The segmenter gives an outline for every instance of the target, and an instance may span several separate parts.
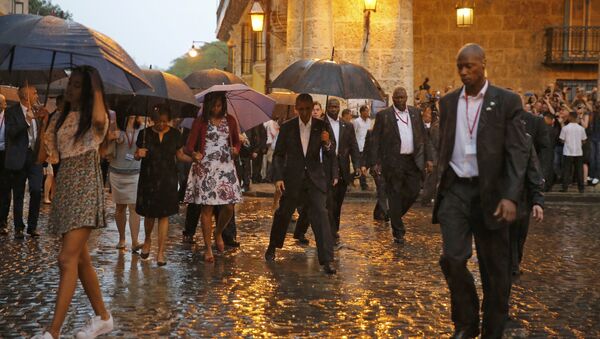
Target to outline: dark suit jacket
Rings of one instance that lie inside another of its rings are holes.
[[[527,147],[530,155],[527,164],[527,168],[525,178],[525,183],[521,201],[519,202],[518,217],[525,217],[529,216],[531,209],[534,205],[538,205],[544,208],[544,196],[543,192],[544,188],[544,180],[543,175],[535,148],[533,144],[533,139],[528,136]]]
[[[22,110],[20,104],[16,104],[5,111],[5,131],[6,153],[5,168],[12,170],[21,170],[25,165],[29,143],[28,132],[28,126]],[[37,129],[36,144],[33,149],[34,153],[36,156],[40,146],[41,124],[38,118],[36,119]]]
[[[382,173],[385,177],[387,172],[392,172],[399,166],[400,162],[401,139],[394,107],[391,106],[377,113],[370,142],[371,149],[369,150],[371,167],[374,165],[381,165]],[[425,129],[420,110],[412,106],[408,106],[413,134],[414,149],[413,154],[416,165],[422,171],[424,171],[426,161],[432,161],[432,146]]]
[[[545,163],[544,157],[547,153],[547,151],[551,146],[550,137],[542,116],[536,116],[529,112],[523,112],[523,120],[525,123],[525,129],[527,133],[531,136],[533,145],[541,163]]]
[[[338,179],[338,173],[337,160],[335,156],[335,142],[332,132],[322,120],[312,118],[311,132],[306,157],[304,156],[300,137],[299,118],[297,117],[288,121],[281,125],[273,156],[273,180],[276,181],[284,180],[286,194],[295,194],[301,190],[301,186],[306,173],[308,173],[309,178],[320,191],[326,193],[331,185],[329,178]],[[331,143],[329,149],[322,145],[321,138],[322,131],[327,131],[330,133]],[[321,161],[321,150],[323,155],[323,161]]]
[[[514,93],[490,84],[485,94],[477,131],[477,159],[479,174],[479,186],[485,224],[488,229],[498,229],[508,224],[504,222],[498,222],[493,214],[501,198],[508,199],[518,204],[521,198],[529,155],[525,130],[522,120],[523,108],[519,96]],[[445,192],[451,185],[456,177],[449,164],[452,156],[455,140],[457,117],[457,106],[462,87],[444,96],[440,101],[440,140],[438,166],[439,174],[438,192],[433,212],[433,223],[439,223],[437,212]]]
[[[248,138],[250,143],[250,153],[265,154],[267,150],[267,146],[266,144],[267,140],[267,136],[265,127],[261,123],[255,127],[245,132]]]
[[[342,119],[339,119],[340,128],[339,135],[339,142],[337,158],[340,172],[340,176],[346,183],[350,183],[354,180],[353,175],[350,171],[350,163],[352,160],[352,164],[355,171],[360,169],[360,154],[353,125],[342,121]],[[332,129],[328,118],[324,118],[329,128]],[[331,138],[333,139],[335,135],[331,134]]]

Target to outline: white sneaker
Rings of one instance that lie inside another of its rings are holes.
[[[108,333],[112,331],[114,326],[113,322],[113,318],[111,314],[108,320],[102,320],[100,316],[97,316],[90,318],[84,327],[76,332],[76,338],[81,339],[89,339],[94,338],[100,335]]]
[[[591,183],[593,184],[591,185],[597,185],[600,181],[598,178],[593,178]]]
[[[42,334],[38,334],[32,337],[31,339],[54,339],[52,335],[48,332],[47,331]]]

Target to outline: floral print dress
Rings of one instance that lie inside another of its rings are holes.
[[[222,119],[217,127],[209,121],[206,136],[206,145],[203,153],[204,155],[201,161],[193,163],[189,174],[184,202],[202,205],[220,205],[233,204],[241,202],[241,191],[230,147],[229,128],[226,119]]]

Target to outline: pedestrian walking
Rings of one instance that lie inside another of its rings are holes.
[[[170,108],[166,105],[158,105],[152,114],[153,126],[142,131],[138,135],[136,143],[137,149],[133,159],[141,161],[136,203],[136,212],[144,218],[145,239],[140,255],[142,259],[147,259],[150,254],[152,242],[152,233],[154,228],[155,220],[158,219],[158,248],[156,257],[158,266],[163,266],[167,264],[165,253],[169,222],[168,217],[178,213],[179,209],[178,196],[178,181],[176,161],[192,161],[183,151],[183,141],[178,130],[169,126],[171,115]]]
[[[189,174],[185,202],[191,204],[201,205],[201,222],[205,246],[204,258],[205,262],[215,262],[211,246],[212,221],[214,206],[221,206],[215,229],[215,240],[217,251],[224,252],[225,244],[222,233],[233,217],[234,205],[242,201],[241,190],[233,159],[239,155],[241,145],[239,135],[239,129],[235,118],[227,113],[227,105],[225,92],[214,92],[206,95],[203,107],[203,114],[195,120],[186,145],[186,152],[191,155],[194,161]]]
[[[109,132],[109,140],[115,141],[115,147],[114,158],[110,161],[109,168],[109,178],[111,187],[112,201],[116,204],[115,215],[115,220],[119,234],[119,241],[115,248],[124,250],[126,241],[125,233],[127,221],[127,212],[130,214],[128,219],[131,238],[131,250],[136,253],[141,247],[138,241],[140,218],[135,209],[137,199],[138,183],[141,164],[141,161],[135,159],[135,152],[137,148],[135,143],[141,130],[139,121],[136,116],[117,116],[117,129],[113,132]]]
[[[52,164],[61,162],[61,170],[56,179],[56,192],[50,212],[48,227],[48,232],[61,236],[61,247],[58,259],[60,274],[57,297],[52,323],[43,335],[38,335],[34,338],[58,338],[79,279],[96,315],[85,326],[76,332],[76,338],[92,338],[112,331],[114,326],[112,316],[105,306],[97,277],[89,253],[88,240],[92,230],[106,227],[103,184],[100,167],[99,146],[106,135],[109,123],[108,112],[104,102],[103,86],[97,70],[87,67],[73,69],[67,87],[65,97],[66,102],[63,113],[53,116],[45,133],[45,144],[48,155],[48,161]]]
[[[521,196],[528,155],[526,135],[521,117],[523,112],[521,99],[518,95],[490,84],[485,76],[486,60],[484,50],[477,44],[467,44],[461,48],[456,59],[458,71],[464,86],[440,98],[440,149],[438,161],[439,180],[437,196],[433,212],[433,223],[441,223],[442,251],[440,265],[450,290],[451,316],[455,329],[452,338],[474,338],[480,334],[480,306],[474,279],[466,265],[472,255],[472,243],[474,237],[484,296],[482,338],[501,338],[508,318],[508,302],[511,282],[510,275],[510,257],[509,226],[516,218],[516,203]]]
[[[366,150],[365,149],[365,144],[366,138],[368,131],[372,129],[372,121],[370,117],[370,110],[368,105],[362,105],[359,109],[360,116],[356,119],[354,119],[353,124],[355,131],[356,138],[360,154],[361,160],[365,157]],[[366,174],[362,174],[360,178],[360,185],[362,190],[368,190],[367,179]]]
[[[566,192],[573,178],[573,170],[575,173],[579,192],[584,193],[583,153],[583,144],[587,139],[585,129],[577,123],[578,117],[577,112],[569,112],[569,123],[562,128],[559,138],[563,145],[563,166],[562,187],[561,192]]]

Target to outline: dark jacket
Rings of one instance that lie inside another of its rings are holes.
[[[194,152],[200,152],[203,156],[206,143],[206,136],[208,128],[208,123],[202,119],[202,116],[195,119],[188,137],[186,145],[184,148],[185,153],[190,155]],[[239,154],[241,144],[239,134],[239,129],[235,118],[227,113],[226,117],[229,128],[230,139],[230,146],[235,148]]]
[[[304,156],[300,137],[299,118],[297,117],[288,121],[281,125],[276,145],[273,156],[273,180],[276,181],[284,180],[286,194],[297,194],[300,190],[305,175],[308,175],[310,180],[323,192],[326,193],[331,185],[330,179],[338,179],[338,171],[337,160],[335,156],[335,142],[332,132],[322,120],[312,118],[311,132],[306,157]],[[328,148],[321,141],[321,133],[328,130],[331,142]],[[321,153],[323,157],[321,160]]]
[[[530,213],[533,205],[538,205],[544,208],[544,196],[543,192],[544,188],[544,180],[537,154],[534,147],[532,138],[528,137],[528,147],[530,154],[527,165],[523,194],[519,203],[518,216],[521,217],[527,217]]]
[[[353,175],[350,171],[350,163],[352,160],[352,164],[355,171],[360,170],[360,154],[353,125],[345,122],[339,119],[340,128],[339,135],[339,141],[337,159],[340,172],[340,178],[344,180],[347,183],[351,183],[354,179]],[[330,129],[332,128],[328,119],[326,116],[325,121]],[[334,139],[334,135],[332,133],[330,138]]]
[[[544,118],[540,116],[536,116],[529,112],[523,112],[523,120],[525,123],[525,129],[527,133],[531,136],[533,145],[538,156],[540,163],[546,163],[544,158],[551,146],[550,137],[544,121]]]
[[[386,177],[386,172],[393,172],[396,167],[400,164],[400,156],[401,144],[400,133],[397,124],[397,119],[394,108],[395,107],[391,106],[377,113],[370,142],[370,168],[374,165],[381,165],[382,173]],[[424,172],[426,161],[432,161],[432,146],[425,129],[420,110],[412,106],[408,106],[412,128],[414,148],[413,155],[417,167]]]
[[[521,198],[525,174],[529,155],[525,129],[522,120],[523,109],[521,100],[517,94],[490,84],[485,94],[477,130],[477,159],[479,174],[479,186],[485,226],[489,229],[496,229],[506,226],[507,223],[497,221],[493,214],[498,204],[501,199],[508,199],[518,204]],[[437,190],[438,193],[433,212],[433,223],[439,223],[437,212],[445,192],[452,184],[456,177],[450,169],[449,165],[454,148],[457,118],[457,106],[462,88],[459,88],[440,99],[440,138],[438,163],[439,179]]]
[[[5,111],[5,168],[12,170],[21,170],[25,166],[29,142],[28,131],[29,126],[27,123],[20,104],[16,104]],[[37,154],[39,150],[42,125],[39,119],[36,119],[37,129],[36,143],[34,146],[33,151],[37,159]]]
[[[250,143],[250,153],[265,154],[267,151],[267,133],[265,128],[263,124],[261,124],[247,131],[246,130],[246,135]]]

